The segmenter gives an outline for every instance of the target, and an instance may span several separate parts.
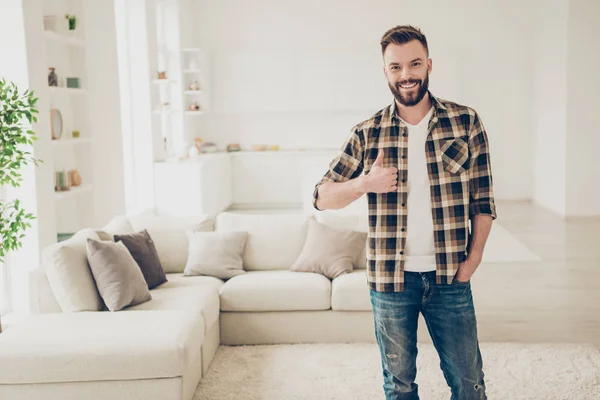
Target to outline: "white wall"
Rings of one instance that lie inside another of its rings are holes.
[[[100,2],[85,2],[86,23],[85,30],[88,55],[88,81],[90,116],[90,122],[94,143],[93,151],[94,199],[94,211],[93,226],[104,226],[114,215],[125,213],[124,155],[122,149],[122,133],[120,109],[119,76],[117,54],[117,42],[114,4],[114,0],[104,0]]]
[[[208,1],[200,0],[195,3],[196,41],[204,50],[209,60],[209,114],[199,119],[195,135],[223,146],[235,141],[246,147],[254,143],[278,144],[283,148],[339,148],[352,126],[393,101],[383,74],[379,41],[384,31],[398,24],[409,23],[421,27],[428,38],[433,65],[430,88],[438,96],[474,107],[481,115],[491,141],[491,156],[497,198],[531,198],[533,164],[531,160],[533,118],[531,114],[532,40],[526,33],[526,23],[516,20],[513,12],[498,12],[499,5],[471,0],[457,2],[377,0],[370,2],[356,0],[343,2],[309,0],[304,2],[265,0],[246,2],[239,0]]]
[[[568,100],[567,123],[568,136],[566,150],[567,167],[566,172],[566,212],[567,216],[600,215],[600,160],[598,156],[600,145],[600,137],[597,118],[600,105],[600,49],[598,42],[600,35],[600,3],[596,0],[571,0],[569,4],[568,25],[567,77],[568,85],[567,102]]]
[[[534,96],[533,107],[533,161],[534,165],[533,182],[533,201],[560,215],[564,215],[566,204],[566,156],[565,151],[567,143],[567,26],[568,0],[550,0],[545,8],[540,8],[536,18],[532,20],[534,26],[533,69],[533,92]]]

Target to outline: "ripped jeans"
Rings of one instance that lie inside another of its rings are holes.
[[[405,272],[404,292],[384,293],[371,290],[370,294],[374,317],[375,336],[380,349],[384,381],[383,387],[387,400],[419,400],[418,386],[415,382],[417,370],[416,364],[417,352],[417,328],[419,313],[422,313],[434,346],[441,360],[440,365],[446,381],[451,390],[451,400],[486,400],[484,377],[477,333],[476,321],[470,283],[453,280],[452,284],[436,284],[435,271],[425,272]]]

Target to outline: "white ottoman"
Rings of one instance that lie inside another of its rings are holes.
[[[57,400],[103,399],[188,400],[192,398],[202,374],[201,348],[205,331],[204,320],[196,313],[174,310],[168,311],[101,312],[42,314],[31,316],[23,322],[8,329],[0,335],[0,399]]]

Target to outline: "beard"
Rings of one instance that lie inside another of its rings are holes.
[[[424,97],[428,90],[429,79],[429,75],[427,74],[424,80],[412,79],[405,81],[398,82],[396,85],[392,85],[388,80],[388,85],[393,95],[397,101],[401,104],[405,106],[410,107],[417,105]],[[416,89],[409,92],[407,92],[403,89],[399,88],[400,84],[411,84],[413,83],[417,83]]]

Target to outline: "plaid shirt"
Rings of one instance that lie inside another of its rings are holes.
[[[436,98],[429,92],[435,110],[429,122],[425,149],[430,186],[436,266],[436,284],[451,284],[460,264],[466,257],[471,234],[469,230],[469,221],[475,214],[488,214],[497,219],[493,193],[493,186],[487,134],[478,114],[471,108]],[[326,173],[316,185],[313,194],[313,206],[318,210],[316,204],[319,186],[327,182],[343,182],[357,177],[362,173],[368,174],[380,149],[384,149],[383,166],[398,168],[397,191],[386,193],[367,193],[368,201],[369,227],[367,253],[367,282],[370,289],[380,292],[404,292],[404,275],[407,216],[407,172],[408,129],[405,122],[397,116],[395,102],[370,118],[353,127],[351,134],[336,157],[332,160]]]

